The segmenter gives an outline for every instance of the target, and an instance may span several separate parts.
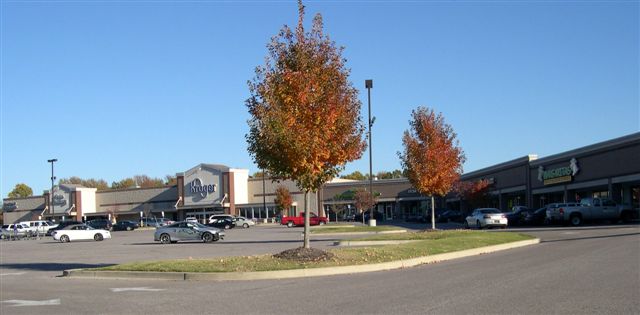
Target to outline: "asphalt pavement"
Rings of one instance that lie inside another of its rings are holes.
[[[528,247],[399,270],[304,279],[210,282],[195,282],[148,280],[103,280],[60,278],[60,271],[69,267],[87,266],[117,263],[148,257],[149,261],[159,256],[168,258],[207,257],[269,253],[297,246],[302,241],[301,229],[289,229],[278,226],[263,226],[246,230],[232,230],[225,241],[212,244],[197,243],[162,245],[148,241],[149,231],[114,233],[114,239],[98,243],[92,242],[61,244],[47,240],[33,241],[0,242],[0,314],[175,314],[196,313],[221,314],[501,314],[640,314],[640,225],[609,226],[564,227],[518,230],[542,238],[542,243]],[[330,247],[335,237],[312,237],[314,247]]]

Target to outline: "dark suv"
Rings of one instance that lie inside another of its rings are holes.
[[[63,228],[70,225],[79,224],[83,224],[83,223],[78,221],[72,220],[68,221],[63,221],[57,222],[57,226],[51,228],[47,231],[46,235],[48,236],[52,235],[52,232]]]
[[[98,229],[111,230],[112,226],[111,222],[109,220],[105,219],[97,219],[89,221],[86,224],[96,229]]]

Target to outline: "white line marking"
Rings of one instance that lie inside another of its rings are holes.
[[[29,300],[10,300],[2,301],[2,303],[10,303],[15,305],[9,305],[14,307],[29,306],[35,306],[56,305],[60,305],[60,299],[52,299],[50,300],[35,301]]]
[[[18,275],[22,275],[26,273],[27,272],[18,272],[16,273],[4,273],[0,274],[0,276],[7,276]]]
[[[158,289],[146,287],[133,287],[131,288],[111,288],[112,292],[117,292],[136,291],[148,291],[152,292],[163,291],[167,289]]]

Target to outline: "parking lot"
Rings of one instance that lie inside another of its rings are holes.
[[[246,229],[238,228],[226,230],[226,236],[224,240],[206,244],[201,242],[187,242],[172,244],[162,244],[153,241],[154,229],[143,229],[131,231],[118,231],[112,232],[112,238],[100,242],[90,241],[83,241],[64,243],[54,241],[52,237],[44,237],[40,239],[9,241],[7,240],[0,242],[1,264],[0,272],[6,273],[10,270],[24,270],[48,272],[58,275],[65,269],[100,266],[136,261],[148,260],[202,258],[263,254],[274,253],[302,245],[302,236],[303,228],[289,228],[278,225],[265,224]],[[312,246],[320,248],[332,246],[334,240],[344,239],[344,236],[320,236],[312,235]]]

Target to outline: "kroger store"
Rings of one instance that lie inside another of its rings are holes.
[[[250,178],[248,169],[231,168],[215,164],[200,164],[184,172],[177,173],[177,185],[156,188],[136,188],[98,191],[94,188],[62,184],[54,187],[52,200],[48,190],[39,196],[3,199],[3,209],[4,222],[44,219],[65,220],[89,220],[95,218],[110,218],[114,216],[119,220],[138,220],[142,216],[166,217],[175,220],[181,220],[191,215],[203,219],[212,214],[223,213],[242,215],[252,218],[265,219],[276,216],[274,201],[276,187],[283,185],[291,191],[294,203],[287,215],[299,214],[304,203],[304,195],[291,181],[273,182],[269,179]],[[490,186],[488,206],[496,207],[506,211],[517,204],[537,208],[552,202],[575,201],[588,196],[609,197],[617,202],[640,208],[640,132],[541,158],[530,155],[464,174],[461,180],[472,181],[483,179],[489,181]],[[403,219],[410,216],[419,215],[430,209],[430,198],[418,194],[406,178],[373,181],[373,190],[380,195],[376,209],[381,220]],[[319,192],[310,195],[309,208],[323,216],[329,208],[342,209],[341,215],[355,212],[352,192],[356,189],[368,189],[368,181],[335,180],[326,184]],[[436,201],[438,208],[470,210],[463,200],[452,194]],[[335,200],[335,195],[341,195],[343,199]]]

